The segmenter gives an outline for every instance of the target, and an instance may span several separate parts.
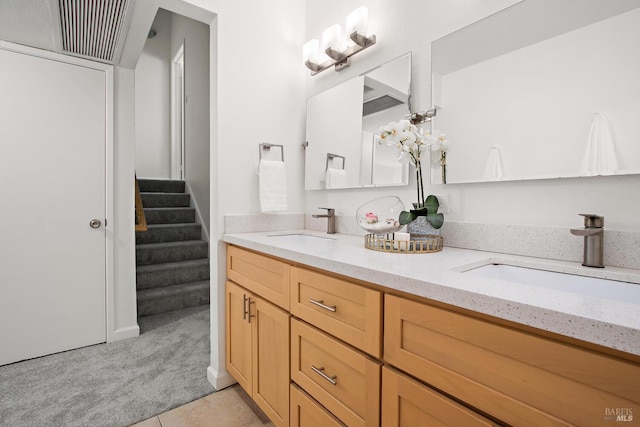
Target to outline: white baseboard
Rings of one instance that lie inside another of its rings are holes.
[[[138,337],[140,334],[140,330],[138,325],[136,325],[118,329],[109,334],[108,335],[107,342],[113,342],[131,338]]]
[[[213,366],[209,366],[207,370],[207,378],[214,388],[217,391],[221,390],[230,386],[238,382],[225,370],[219,373]]]

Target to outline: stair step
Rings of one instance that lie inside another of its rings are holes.
[[[174,193],[185,193],[185,182],[180,180],[152,179],[138,179],[138,183],[140,192],[151,192]]]
[[[210,294],[210,281],[202,281],[153,289],[142,290],[137,292],[137,303],[138,317],[142,317],[150,315],[163,313],[184,308],[192,307],[209,304]]]
[[[141,192],[142,203],[144,208],[173,207],[190,207],[190,195],[183,193],[170,193],[148,192]]]
[[[145,265],[137,267],[136,274],[136,286],[138,290],[157,288],[199,281],[210,279],[209,259],[199,259],[193,260],[169,263]]]
[[[195,208],[185,207],[162,207],[160,208],[145,208],[144,211],[147,224],[158,224],[191,223],[195,222]]]
[[[201,238],[201,224],[191,223],[193,224],[162,224],[148,225],[147,231],[136,231],[136,244],[142,244],[197,240]]]
[[[136,266],[173,262],[204,258],[208,258],[208,242],[201,240],[161,243],[153,243],[136,245]]]

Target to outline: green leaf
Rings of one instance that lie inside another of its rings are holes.
[[[432,195],[429,195],[426,199],[424,204],[430,214],[436,214],[439,208],[439,202],[436,196]]]
[[[401,225],[405,225],[410,223],[414,221],[417,217],[417,215],[416,214],[412,212],[402,211],[399,216],[399,222]]]
[[[436,229],[437,229],[441,228],[444,222],[444,215],[441,213],[431,213],[427,215],[427,221]]]

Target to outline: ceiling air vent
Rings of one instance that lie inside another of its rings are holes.
[[[113,63],[117,45],[124,23],[129,0],[58,0],[59,4],[62,35],[62,45],[64,52],[101,61]]]
[[[389,109],[402,104],[408,104],[408,95],[405,93],[369,76],[365,76],[363,92],[363,117],[382,111]]]

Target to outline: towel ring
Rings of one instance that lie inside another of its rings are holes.
[[[342,170],[346,169],[345,168],[345,162],[346,160],[344,156],[342,156],[335,154],[331,153],[327,153],[326,163],[325,170],[328,170],[330,160],[336,158],[341,158],[342,160]]]
[[[262,160],[262,154],[263,150],[269,151],[272,147],[279,147],[281,150],[281,161],[284,162],[284,150],[283,145],[279,144],[261,143],[259,145],[259,159]]]

